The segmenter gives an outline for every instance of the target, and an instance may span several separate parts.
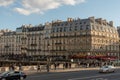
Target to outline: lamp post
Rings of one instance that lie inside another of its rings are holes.
[[[47,72],[49,72],[49,56],[47,56],[47,67],[46,65],[47,69]]]
[[[118,56],[117,62],[119,67],[119,58],[120,54],[119,56],[120,52],[120,42],[119,45],[119,51],[117,56]]]
[[[119,65],[119,55],[120,51],[118,54],[118,67]]]
[[[50,46],[51,45],[47,44],[49,54],[47,56],[47,67],[46,65],[47,69],[47,72],[51,71],[50,70],[50,55],[49,57],[50,53]]]
[[[88,61],[87,65],[86,65],[86,67],[89,67],[90,61]],[[91,55],[90,52],[87,53],[87,55],[89,57]],[[90,59],[88,58],[88,59]]]

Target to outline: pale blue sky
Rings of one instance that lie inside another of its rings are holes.
[[[0,29],[7,29],[14,30],[18,27],[19,27],[23,24],[28,24],[37,25],[42,23],[43,24],[48,21],[49,22],[53,21],[51,20],[56,20],[58,19],[63,20],[67,20],[68,17],[75,18],[79,17],[80,18],[85,19],[83,18],[87,18],[91,16],[95,16],[95,18],[102,18],[107,20],[108,21],[114,21],[114,25],[117,26],[119,26],[120,24],[120,0],[0,0]]]

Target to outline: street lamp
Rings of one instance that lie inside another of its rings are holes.
[[[89,59],[90,54],[91,56],[90,52],[87,53],[88,59]],[[87,67],[89,67],[90,62],[89,60],[86,66]]]
[[[119,52],[118,54],[118,67],[119,65]]]
[[[49,57],[50,53],[50,45],[48,43],[47,45],[49,53],[47,56],[47,67],[46,65],[47,69],[47,72],[49,72],[50,68],[50,55]]]
[[[120,54],[119,56],[120,52],[120,43],[119,45],[119,51],[117,57],[118,55],[118,61],[117,59],[118,63],[117,61],[119,67],[119,58]]]

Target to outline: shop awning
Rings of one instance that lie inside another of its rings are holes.
[[[85,56],[75,55],[71,55],[73,56],[69,56],[69,58],[78,59],[95,59],[108,60],[117,60],[117,57],[113,56]]]

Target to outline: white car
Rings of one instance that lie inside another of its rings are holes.
[[[103,73],[101,72],[106,73],[111,72],[115,72],[115,67],[110,65],[106,65],[108,66],[102,66],[99,70],[99,72]]]

